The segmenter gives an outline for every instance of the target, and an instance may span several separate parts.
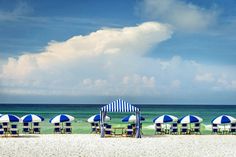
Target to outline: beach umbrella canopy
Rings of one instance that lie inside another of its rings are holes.
[[[98,115],[94,115],[87,119],[89,120],[86,120],[90,123],[99,122],[101,118],[100,119],[100,114],[96,114]],[[112,119],[108,116],[106,116],[105,119],[105,121],[108,121]]]
[[[74,117],[66,114],[61,114],[59,115],[58,115],[54,117],[49,120],[50,123],[58,123],[65,122],[69,122],[74,120]]]
[[[203,121],[202,118],[199,117],[194,115],[189,115],[185,116],[179,119],[178,122],[179,123],[185,124],[190,123],[199,123]]]
[[[7,122],[7,123],[12,122],[20,122],[21,120],[18,116],[10,114],[4,114],[6,115],[2,115],[0,118],[0,123]]]
[[[178,120],[178,118],[174,116],[170,115],[163,115],[158,117],[157,117],[153,119],[153,122],[156,123],[164,123],[177,122]]]
[[[122,119],[122,122],[136,122],[136,116],[134,115],[130,115],[125,117]],[[140,119],[142,122],[143,120],[144,122],[145,118],[141,116]]]
[[[222,115],[218,117],[217,117],[214,119],[212,121],[213,124],[223,124],[232,123],[236,123],[236,119],[234,117],[227,115]]]
[[[23,120],[21,121],[27,123],[30,122],[40,122],[44,121],[44,118],[38,115],[33,114],[30,114],[26,115],[21,118]]]

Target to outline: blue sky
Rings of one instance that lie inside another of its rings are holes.
[[[124,98],[136,103],[212,104],[235,104],[236,86],[236,75],[235,71],[236,65],[236,29],[236,2],[232,0],[223,1],[219,0],[168,0],[164,1],[158,0],[143,0],[138,1],[130,0],[112,1],[108,0],[96,1],[85,0],[73,1],[20,0],[14,1],[0,0],[0,102],[5,103],[106,103],[118,97]]]

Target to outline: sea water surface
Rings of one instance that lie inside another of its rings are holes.
[[[14,114],[20,117],[31,113],[40,115],[44,117],[45,121],[41,123],[42,133],[53,133],[53,125],[49,123],[49,119],[59,114],[69,114],[75,117],[76,120],[72,123],[73,127],[73,133],[90,133],[90,124],[85,121],[91,116],[99,113],[100,109],[103,105],[93,104],[0,104],[0,114]],[[140,108],[142,117],[145,117],[145,121],[143,123],[143,130],[144,134],[154,134],[154,129],[152,121],[156,116],[160,116],[164,114],[168,114],[176,116],[179,118],[189,114],[196,115],[203,118],[203,126],[202,130],[204,134],[210,133],[210,128],[211,120],[220,115],[225,114],[230,115],[236,118],[236,105],[154,105],[150,105],[140,104],[135,106]],[[123,117],[133,113],[107,113],[112,118],[110,122],[113,126],[126,126],[128,123],[122,123],[121,120]],[[21,127],[21,124],[18,126]]]

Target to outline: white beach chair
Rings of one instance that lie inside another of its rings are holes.
[[[23,123],[23,128],[22,132],[25,133],[30,133],[30,130],[29,123]]]
[[[133,137],[134,135],[134,130],[132,125],[128,125],[126,131],[126,136],[128,136]]]
[[[34,122],[33,125],[33,133],[36,134],[40,134],[40,127],[39,122]]]
[[[60,123],[54,123],[54,133],[57,134],[61,134],[62,133],[62,129],[61,128]]]
[[[9,132],[8,123],[7,122],[3,122],[2,125],[3,128],[5,133]]]
[[[113,134],[112,129],[112,125],[108,124],[105,126],[105,135],[108,136],[112,136]]]
[[[2,125],[0,123],[0,136],[4,136],[5,134],[4,130]]]
[[[231,134],[235,134],[236,132],[236,123],[231,123],[230,128],[230,132]]]
[[[162,128],[162,124],[160,123],[155,123],[155,134],[163,134]]]
[[[19,136],[19,132],[16,124],[12,124],[10,130],[11,137],[12,136]]]
[[[212,134],[219,134],[219,129],[217,124],[212,124]]]
[[[67,134],[71,134],[72,132],[72,127],[70,122],[66,122],[68,123],[65,123],[64,132]]]
[[[96,133],[100,133],[100,127],[99,123],[95,123],[95,131]]]
[[[177,123],[173,123],[170,129],[171,130],[171,134],[176,134],[174,135],[178,134],[178,124]]]
[[[96,128],[95,123],[91,123],[91,133],[96,133]]]
[[[187,124],[182,124],[181,127],[181,134],[187,134],[188,133],[188,129]]]
[[[195,130],[193,130],[194,134],[201,134],[200,129],[200,123],[196,123],[195,122],[194,127],[193,129]]]

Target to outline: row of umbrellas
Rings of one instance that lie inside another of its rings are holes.
[[[189,123],[200,123],[204,120],[203,119],[197,116],[193,115],[188,115],[183,117],[179,119],[177,117],[170,115],[161,115],[163,116],[157,117],[152,121],[155,123],[165,123],[176,122],[184,124]],[[212,120],[212,124],[221,124],[236,123],[236,119],[234,117],[227,115],[222,115],[218,117],[217,117]]]
[[[183,117],[179,119],[177,117],[170,115],[164,115],[154,118],[153,121],[155,123],[169,123],[174,122],[183,123],[199,123],[203,121],[202,118],[199,117],[194,115],[188,115]],[[24,116],[21,118],[15,115],[9,114],[1,115],[0,113],[0,123],[5,122],[40,122],[44,121],[44,118],[38,115],[33,114],[29,114]],[[222,115],[218,117],[212,120],[213,125],[214,124],[219,124],[236,123],[236,119],[234,117],[227,115]],[[50,123],[54,123],[69,122],[74,120],[74,117],[66,114],[61,114],[54,117],[49,120]],[[122,119],[122,122],[135,122],[136,120],[136,116],[134,115],[130,115],[125,117]],[[96,114],[98,115],[91,116],[87,121],[90,123],[95,122],[99,122],[100,120],[100,114]],[[108,116],[106,116],[104,121],[108,121],[112,119]],[[145,118],[141,116],[139,120],[143,121],[146,119]]]
[[[200,123],[204,120],[203,119],[195,115],[188,115],[183,117],[179,119],[177,117],[170,115],[164,115],[154,118],[153,121],[155,123],[170,123],[175,122],[184,124],[193,123]],[[223,124],[232,123],[236,123],[236,119],[234,117],[227,115],[222,115],[218,117],[217,117],[212,120],[212,124]],[[122,119],[122,122],[135,122],[136,120],[136,116],[134,115],[130,115],[125,117]],[[100,120],[100,115],[98,114],[93,116],[88,119],[88,122],[92,123],[93,122],[99,122]],[[111,118],[107,116],[106,115],[105,121],[109,121]],[[141,116],[140,119],[142,121],[146,120],[145,119],[145,118]]]
[[[10,114],[6,114],[4,115],[0,115],[0,123],[8,122],[6,123],[13,122],[23,122],[27,123],[32,122],[40,122],[44,121],[44,118],[38,115],[33,114],[29,114],[24,116],[20,118],[18,116]],[[49,120],[50,123],[54,123],[69,122],[74,120],[74,117],[66,114],[62,114],[58,115],[54,117]]]
[[[136,116],[134,115],[129,115],[127,116],[126,116],[122,118],[122,122],[136,122]],[[86,121],[90,123],[96,122],[99,122],[101,118],[100,119],[100,114],[98,114],[96,115],[92,116]],[[105,117],[105,121],[107,121],[111,120],[111,117],[107,116]],[[145,118],[141,116],[140,119],[142,121],[146,120],[145,119]]]
[[[29,114],[24,116],[20,118],[18,116],[10,114],[5,114],[7,115],[0,115],[0,122],[40,122],[44,121],[44,118],[38,115],[33,114]],[[55,123],[66,122],[73,121],[74,119],[74,117],[66,114],[62,114],[58,115],[49,120],[50,123]],[[122,122],[135,122],[136,120],[136,116],[134,115],[129,115],[131,116],[127,116],[122,119]],[[99,114],[91,116],[87,121],[90,123],[95,122],[101,121],[100,120],[100,114]],[[105,121],[108,121],[112,119],[108,116],[106,116],[105,119]],[[145,118],[143,117],[141,117],[141,120],[145,120]]]
[[[176,122],[184,124],[191,123],[201,123],[203,121],[202,118],[199,117],[194,115],[188,115],[183,117],[179,119],[177,117],[170,115],[163,115],[158,117],[157,117],[154,119],[153,120],[154,123],[167,123]]]

